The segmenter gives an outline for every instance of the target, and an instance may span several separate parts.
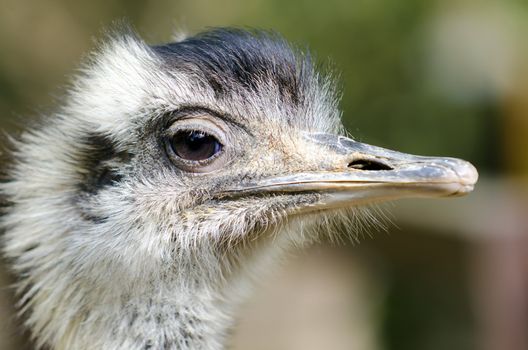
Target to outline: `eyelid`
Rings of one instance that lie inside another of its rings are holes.
[[[237,128],[242,130],[253,137],[252,131],[248,129],[248,127],[230,115],[226,113],[222,112],[206,107],[198,105],[182,105],[177,109],[167,114],[172,117],[166,122],[168,126],[172,125],[176,120],[180,120],[190,118],[194,118],[202,116],[207,116],[209,120],[214,121],[218,121],[225,125],[231,125]]]
[[[170,137],[178,131],[183,130],[193,130],[205,132],[210,134],[216,137],[223,145],[226,141],[226,133],[223,126],[216,123],[206,117],[185,117],[180,119],[173,121],[166,131],[166,135]],[[200,122],[196,121],[199,120]]]

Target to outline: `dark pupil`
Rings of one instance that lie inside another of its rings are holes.
[[[196,161],[208,159],[220,151],[222,146],[215,137],[200,131],[186,131],[182,130],[175,134],[172,141],[172,147],[177,156],[183,159]]]

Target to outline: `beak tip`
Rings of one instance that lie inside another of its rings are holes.
[[[464,161],[456,168],[456,172],[460,179],[461,184],[468,188],[468,192],[472,191],[479,177],[477,169],[469,162]]]
[[[466,161],[460,159],[450,158],[446,158],[446,163],[451,165],[449,166],[456,175],[457,181],[453,184],[454,186],[456,182],[456,188],[453,189],[451,193],[448,194],[448,197],[458,197],[466,195],[474,190],[475,184],[477,183],[479,175],[477,169],[470,163]]]

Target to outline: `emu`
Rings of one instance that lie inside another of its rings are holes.
[[[147,45],[133,33],[114,35],[88,60],[55,113],[11,141],[12,157],[7,179],[0,184],[0,191],[7,204],[0,225],[5,232],[1,249],[17,278],[20,311],[37,347],[56,349],[223,349],[237,309],[254,281],[292,247],[306,245],[324,235],[336,235],[327,225],[360,216],[362,205],[414,196],[455,196],[469,193],[478,179],[474,166],[459,159],[414,156],[361,143],[345,136],[338,106],[338,91],[331,76],[318,73],[308,54],[291,46],[277,34],[258,30],[216,29],[156,47]]]

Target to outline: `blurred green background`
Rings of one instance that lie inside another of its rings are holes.
[[[387,231],[374,232],[358,246],[335,247],[322,245],[295,257],[249,303],[234,334],[233,349],[528,349],[528,262],[525,183],[528,167],[528,6],[525,0],[413,0],[397,1],[385,0],[229,1],[182,0],[170,1],[106,0],[80,1],[50,0],[32,1],[0,0],[0,124],[2,130],[13,134],[40,115],[51,113],[63,94],[63,88],[83,58],[115,21],[126,20],[150,43],[169,42],[173,31],[184,29],[192,33],[214,26],[244,26],[274,29],[298,45],[309,47],[321,62],[329,62],[342,74],[344,123],[352,135],[359,140],[410,153],[459,157],[475,163],[483,178],[472,197],[450,201],[408,201],[391,206],[393,223]],[[9,287],[2,288],[3,349],[16,349],[21,333],[13,328]],[[9,279],[3,277],[2,286],[7,286]]]

